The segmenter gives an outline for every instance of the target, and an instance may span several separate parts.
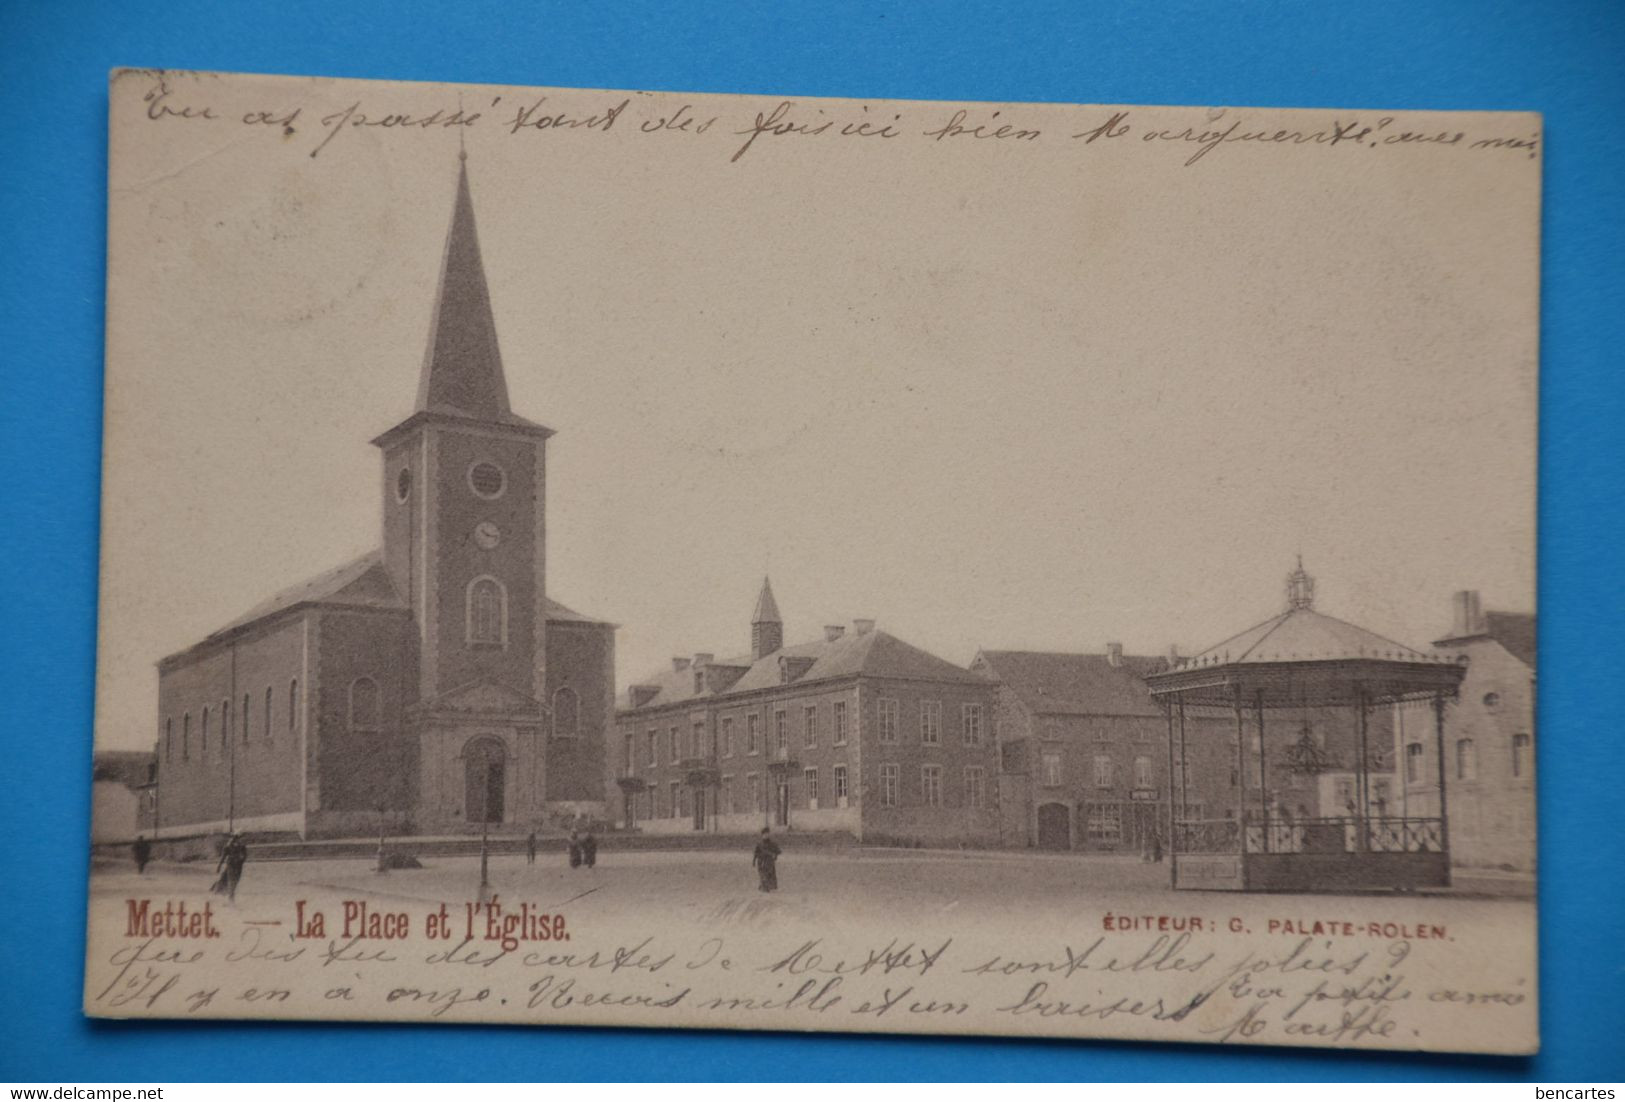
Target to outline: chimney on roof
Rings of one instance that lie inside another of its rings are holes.
[[[1121,642],[1108,642],[1106,649],[1106,654],[1109,665],[1113,667],[1118,667],[1122,666],[1123,650]]]
[[[682,672],[689,668],[690,663],[690,659],[683,657],[672,657],[672,665],[674,672]]]
[[[1453,614],[1452,637],[1466,637],[1483,634],[1485,630],[1479,592],[1475,590],[1461,590],[1453,594]]]
[[[1170,644],[1167,650],[1167,662],[1170,668],[1177,667],[1181,659],[1178,646],[1177,644]]]
[[[824,631],[826,642],[834,642],[843,637],[845,633],[845,629],[844,625],[825,625]]]
[[[874,630],[876,623],[875,619],[854,619],[853,624],[854,633],[859,636],[866,635],[870,633]]]
[[[703,667],[708,665],[714,660],[715,656],[713,653],[705,652],[699,652],[694,655],[692,662],[693,667]]]

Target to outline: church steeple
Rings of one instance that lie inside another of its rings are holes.
[[[508,419],[510,409],[491,302],[482,263],[466,167],[466,153],[460,152],[457,188],[451,224],[447,235],[416,405],[418,412],[442,412],[490,420]]]
[[[752,618],[751,628],[752,640],[752,658],[757,661],[783,647],[783,624],[768,578],[765,577]]]

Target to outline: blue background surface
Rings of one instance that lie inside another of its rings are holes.
[[[711,1],[680,8],[647,0],[209,3],[0,3],[0,320],[0,717],[6,769],[0,776],[0,1079],[75,1081],[494,1078],[1497,1079],[1625,1079],[1625,925],[1618,687],[1625,608],[1620,577],[1625,420],[1618,367],[1625,342],[1625,7],[1600,0],[1450,3],[1439,0],[984,4]],[[509,1028],[93,1023],[80,1017],[96,591],[108,70],[116,65],[521,84],[924,99],[1538,110],[1545,113],[1541,543],[1541,936],[1544,1051],[1529,1061],[1115,1044]]]

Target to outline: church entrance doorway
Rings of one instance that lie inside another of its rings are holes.
[[[482,737],[471,740],[465,747],[463,754],[465,769],[465,806],[468,823],[501,823],[505,817],[506,750],[500,740],[490,737]]]
[[[1070,825],[1070,810],[1066,805],[1059,803],[1046,803],[1037,807],[1037,848],[1053,850],[1067,850],[1071,848]]]

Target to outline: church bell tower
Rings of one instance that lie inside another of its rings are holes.
[[[391,581],[410,608],[419,639],[416,671],[426,787],[433,783],[434,757],[471,760],[473,740],[484,738],[479,753],[503,766],[484,781],[442,785],[436,796],[454,818],[498,822],[513,818],[515,809],[534,797],[514,776],[530,775],[532,788],[540,784],[540,742],[534,735],[546,718],[545,447],[551,430],[511,412],[491,299],[484,271],[464,153],[459,163],[450,227],[446,235],[414,412],[372,442],[382,451],[383,559]],[[481,717],[477,730],[464,721],[465,714]]]

